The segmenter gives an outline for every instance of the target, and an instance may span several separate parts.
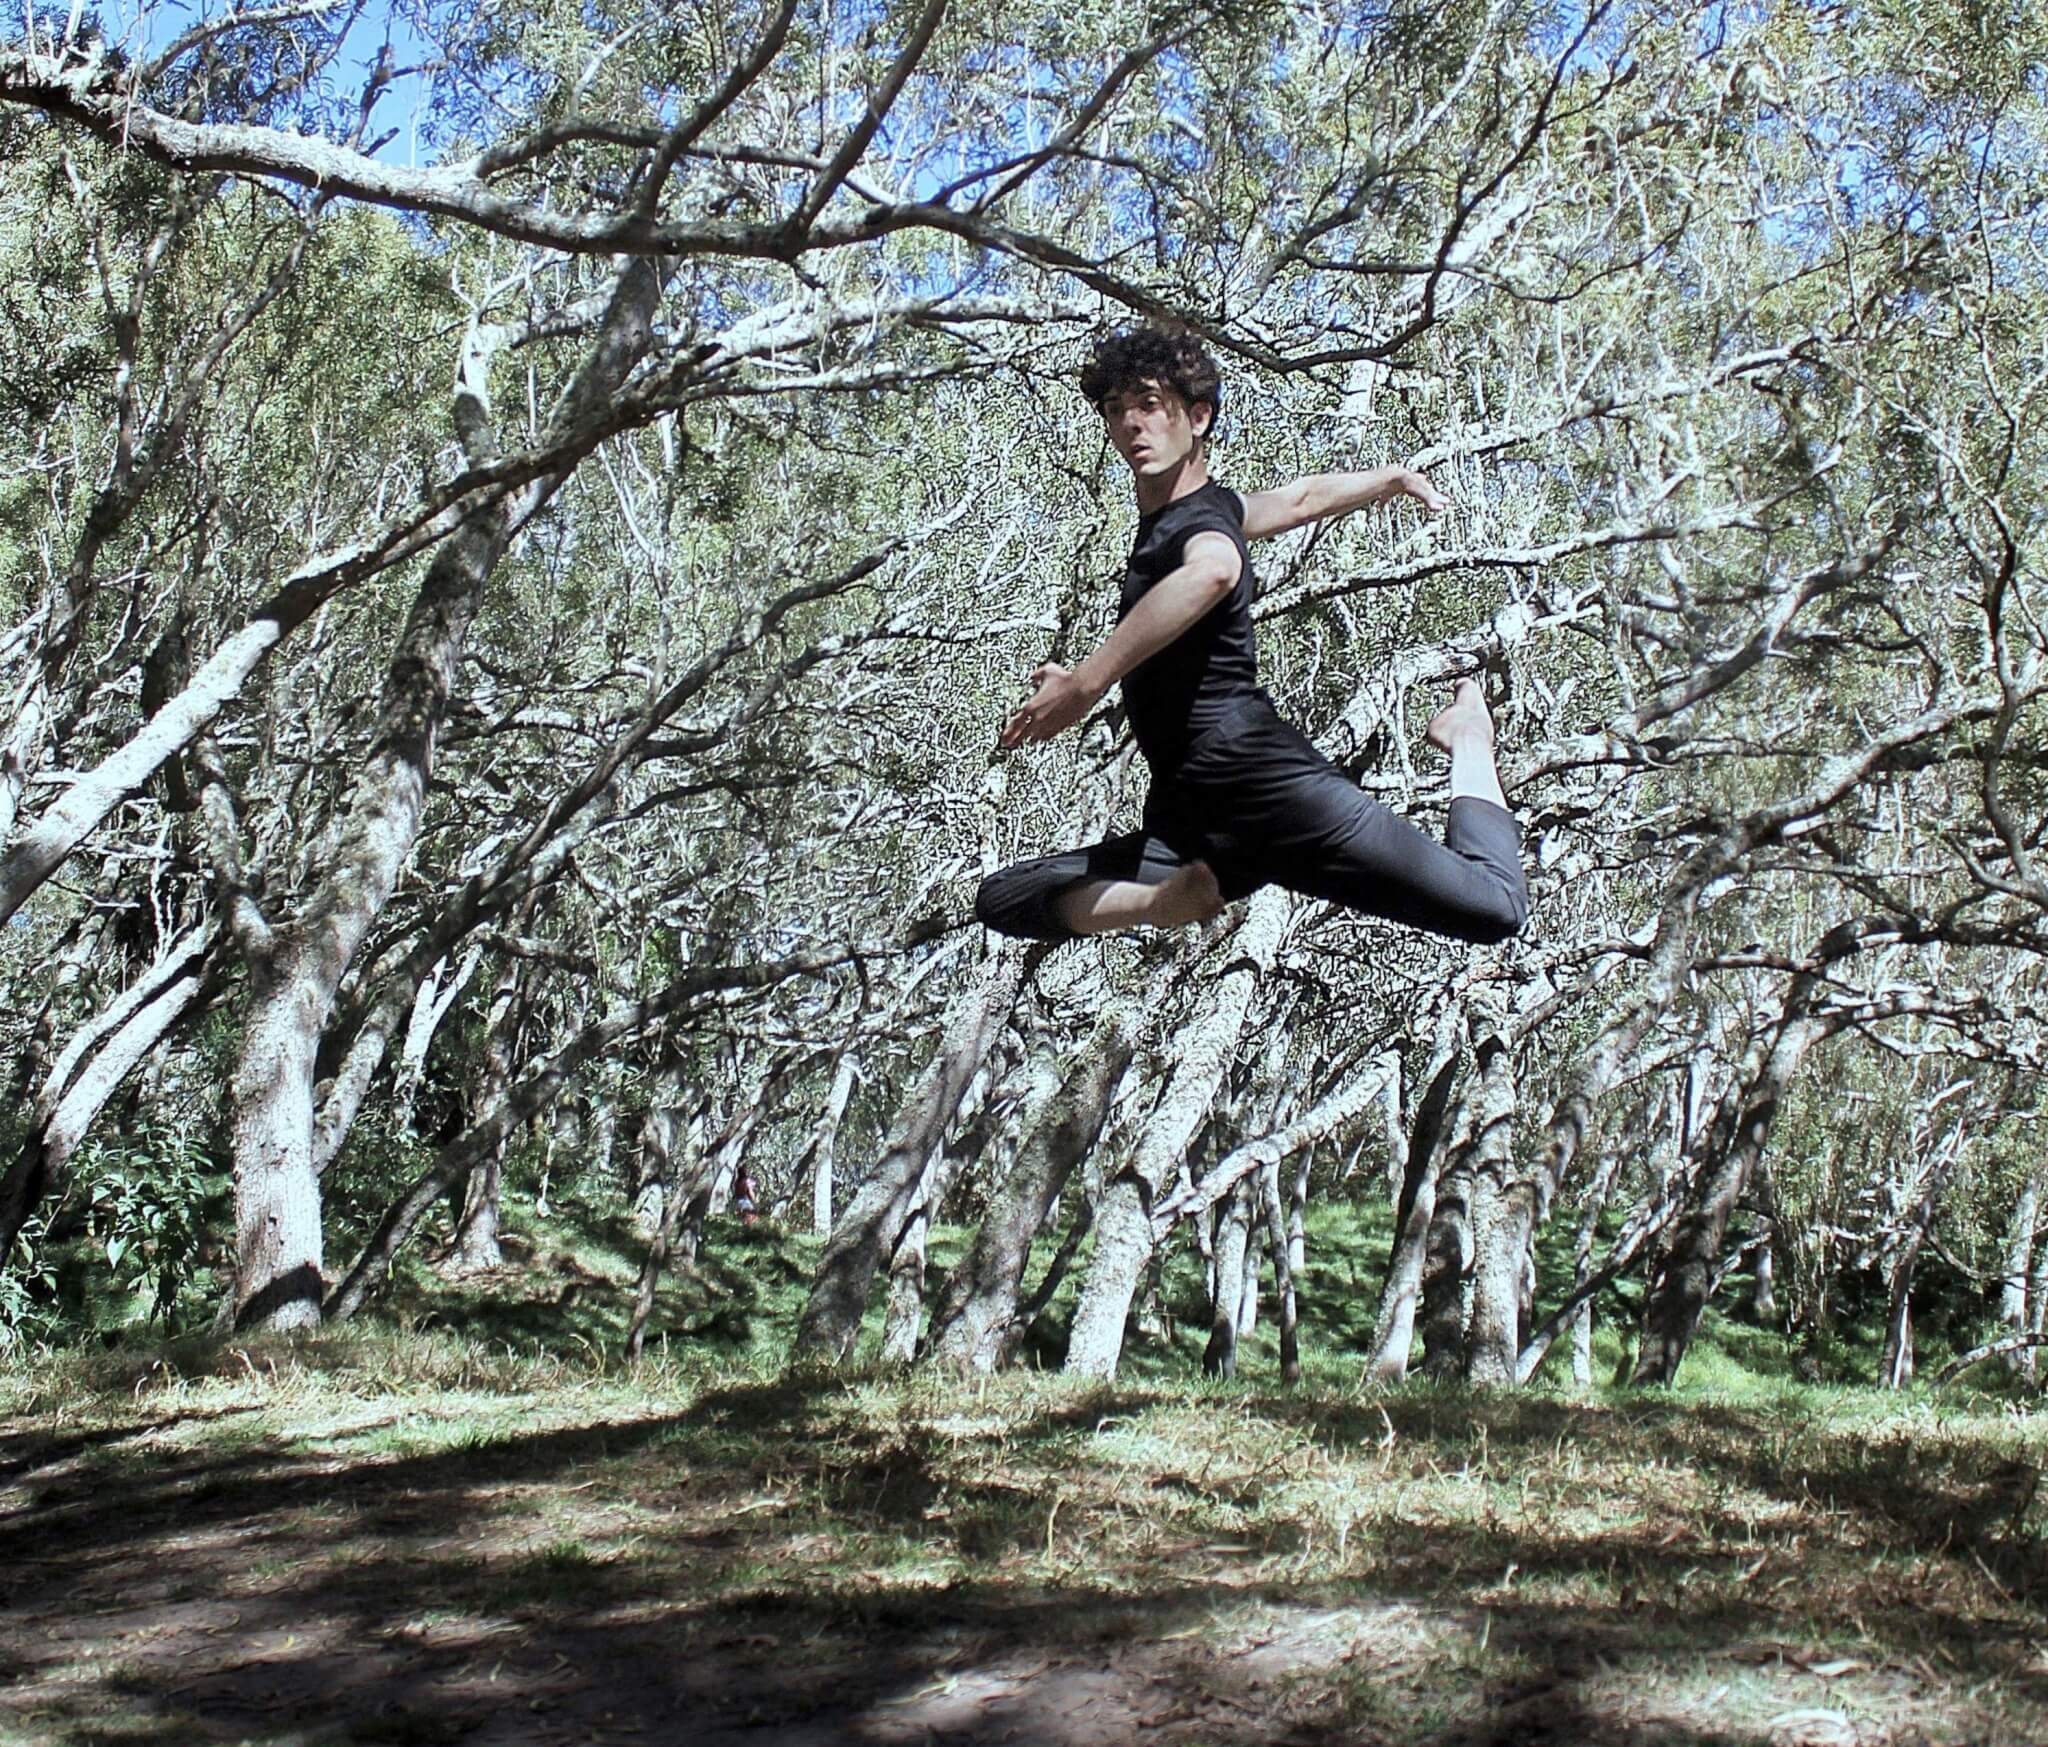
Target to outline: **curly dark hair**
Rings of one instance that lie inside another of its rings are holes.
[[[1221,385],[1216,363],[1194,334],[1150,323],[1112,331],[1098,339],[1079,375],[1080,392],[1099,410],[1108,397],[1148,381],[1173,389],[1189,404],[1204,403],[1212,407],[1211,435],[1221,411]]]

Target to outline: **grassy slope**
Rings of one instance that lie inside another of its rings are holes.
[[[0,1383],[1,1741],[42,1742],[958,1741],[1247,1743],[2014,1742],[2048,1741],[2040,1430],[2008,1402],[1956,1391],[1900,1397],[1798,1384],[1759,1331],[1717,1327],[1679,1392],[1483,1397],[1422,1385],[1376,1395],[1356,1383],[1383,1232],[1325,1220],[1304,1289],[1308,1383],[1279,1390],[1264,1326],[1232,1385],[1199,1380],[1191,1280],[1170,1273],[1159,1299],[1169,1316],[1110,1389],[1026,1373],[983,1384],[777,1373],[809,1246],[766,1229],[717,1226],[703,1272],[672,1287],[662,1309],[672,1340],[632,1377],[611,1364],[633,1248],[619,1230],[550,1226],[521,1265],[455,1293],[412,1279],[394,1303],[399,1324],[291,1348],[122,1349],[25,1368]]]

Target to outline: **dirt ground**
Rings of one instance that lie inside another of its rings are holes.
[[[712,1747],[934,1742],[1409,1747],[1979,1743],[2048,1742],[2048,1641],[2031,1427],[1783,1426],[1761,1412],[1677,1405],[1642,1417],[1562,1400],[1068,1391],[1030,1380],[960,1399],[887,1382],[469,1390],[297,1376],[249,1363],[246,1376],[173,1382],[13,1416],[0,1434],[0,1741],[515,1744],[666,1741]]]

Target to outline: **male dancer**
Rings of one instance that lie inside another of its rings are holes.
[[[1447,503],[1420,473],[1399,467],[1311,477],[1243,497],[1209,478],[1205,441],[1220,407],[1220,381],[1213,361],[1194,337],[1147,325],[1104,336],[1079,376],[1082,391],[1103,415],[1109,438],[1132,471],[1141,521],[1121,592],[1118,628],[1074,670],[1048,663],[1032,672],[1033,694],[1000,731],[1003,750],[1050,739],[1082,720],[1113,683],[1122,682],[1128,718],[1153,777],[1141,831],[1001,869],[982,884],[975,911],[990,929],[1049,942],[1140,926],[1173,927],[1205,920],[1267,882],[1463,940],[1497,943],[1521,931],[1528,909],[1514,820],[1506,808],[1493,757],[1493,723],[1478,682],[1465,678],[1428,725],[1427,739],[1451,756],[1451,798],[1445,842],[1438,843],[1369,797],[1281,717],[1257,682],[1246,542],[1407,495],[1434,515]]]

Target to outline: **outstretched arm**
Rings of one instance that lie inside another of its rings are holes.
[[[1280,487],[1245,495],[1244,533],[1247,540],[1270,537],[1321,520],[1406,496],[1415,499],[1432,515],[1442,512],[1449,504],[1423,474],[1406,467],[1390,465],[1365,471],[1310,475]]]
[[[1071,671],[1055,663],[1044,664],[1030,675],[1035,694],[1011,716],[1001,732],[998,743],[1005,751],[1029,742],[1049,740],[1081,720],[1114,683],[1170,643],[1215,608],[1237,583],[1242,563],[1236,546],[1220,532],[1203,532],[1188,539],[1182,565],[1151,587],[1099,648]]]

